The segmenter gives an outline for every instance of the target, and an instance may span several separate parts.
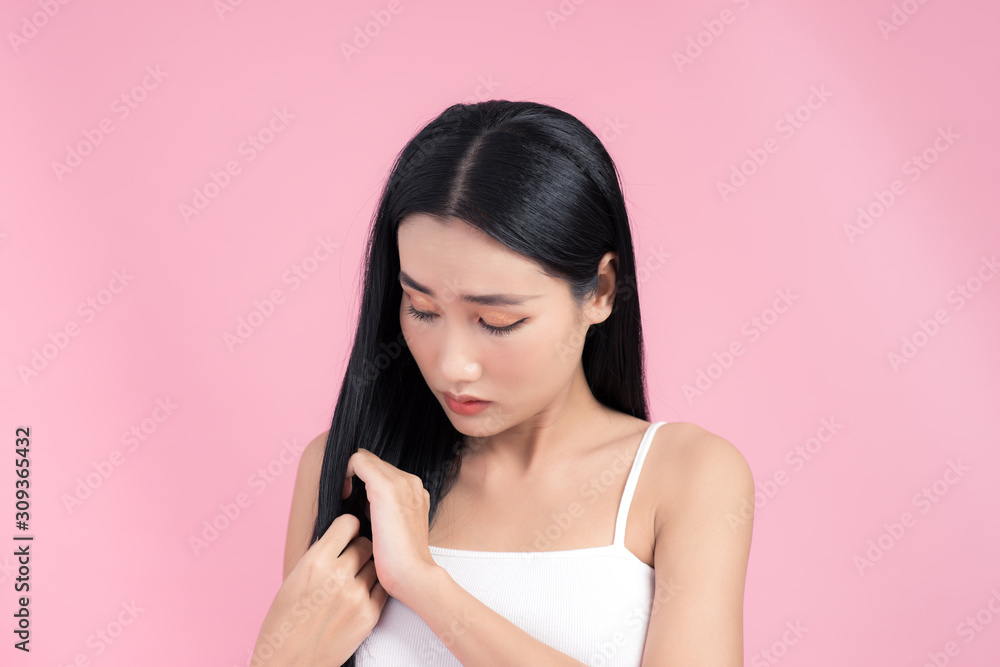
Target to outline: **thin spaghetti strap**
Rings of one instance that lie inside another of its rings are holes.
[[[659,421],[650,424],[645,433],[640,443],[633,461],[626,483],[617,516],[613,544],[624,546],[624,538],[628,515],[631,503],[644,460],[651,444],[654,434],[658,427],[667,422]]]

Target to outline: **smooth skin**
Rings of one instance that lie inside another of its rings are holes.
[[[440,501],[433,526],[428,525],[429,497],[420,480],[362,449],[350,457],[344,491],[346,498],[354,474],[365,482],[374,540],[357,537],[357,519],[340,516],[321,539],[306,549],[316,515],[320,465],[327,434],[319,434],[302,455],[292,503],[284,562],[285,581],[262,627],[257,648],[288,614],[295,596],[315,594],[330,577],[349,575],[319,613],[324,623],[300,622],[267,665],[338,665],[354,652],[376,623],[388,593],[414,610],[465,666],[584,664],[537,640],[463,590],[432,558],[428,544],[483,551],[527,550],[535,530],[549,525],[551,512],[579,498],[580,485],[623,455],[630,460],[648,423],[600,405],[589,390],[580,359],[587,328],[609,316],[616,291],[616,254],[608,253],[599,265],[599,292],[578,310],[565,282],[543,274],[535,264],[463,222],[415,214],[402,221],[399,232],[400,264],[405,275],[399,318],[408,347],[445,413],[469,443],[454,489]],[[657,598],[650,617],[642,666],[706,665],[735,667],[743,665],[742,605],[751,538],[754,483],[747,461],[731,443],[691,423],[665,423],[656,432],[639,478],[626,527],[626,547],[655,570]],[[625,480],[622,475],[551,550],[572,549],[608,544]],[[442,391],[470,394],[492,402],[485,412],[467,418],[448,410]],[[461,296],[499,293],[522,299],[519,305],[466,301]],[[374,562],[378,581],[371,581],[367,569]]]

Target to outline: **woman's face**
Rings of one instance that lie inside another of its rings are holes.
[[[579,364],[588,326],[607,317],[599,308],[578,308],[565,281],[545,275],[538,265],[466,223],[455,219],[445,221],[422,214],[412,214],[401,221],[398,232],[402,291],[400,322],[404,338],[427,384],[458,431],[471,436],[490,436],[530,419],[564,400]],[[489,402],[485,409],[469,416],[456,411],[443,394],[469,395]]]

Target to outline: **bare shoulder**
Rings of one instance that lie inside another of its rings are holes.
[[[317,435],[317,436],[307,445],[302,454],[300,461],[300,470],[303,465],[308,467],[315,475],[318,480],[319,472],[325,451],[326,444],[329,434],[329,429]],[[311,470],[315,467],[315,471]]]
[[[290,509],[283,563],[283,579],[287,577],[301,557],[307,551],[318,512],[318,505],[320,478],[326,443],[329,433],[329,429],[316,436],[304,449],[300,458]]]
[[[655,471],[660,491],[657,500],[657,524],[661,523],[686,510],[696,510],[695,505],[713,498],[726,503],[739,502],[748,496],[752,501],[754,483],[750,467],[742,453],[736,446],[724,438],[690,422],[670,422],[660,426],[655,433],[651,444],[648,463]]]
[[[651,450],[655,449],[653,464],[663,480],[656,488],[654,567],[657,589],[665,585],[670,601],[651,614],[642,663],[687,665],[692,664],[743,665],[743,601],[752,535],[753,503],[753,480],[748,463],[737,447],[725,439],[694,424],[680,422],[663,425],[657,430]]]
[[[321,471],[329,430],[326,430],[315,437],[306,447],[303,451],[299,462],[293,498],[293,512],[295,497],[301,494],[308,495],[311,502],[318,507],[318,494]]]

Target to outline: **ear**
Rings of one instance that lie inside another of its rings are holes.
[[[599,324],[608,318],[612,312],[618,277],[618,252],[608,251],[601,259],[598,269],[598,285],[597,292],[589,304],[587,311],[591,324]]]

